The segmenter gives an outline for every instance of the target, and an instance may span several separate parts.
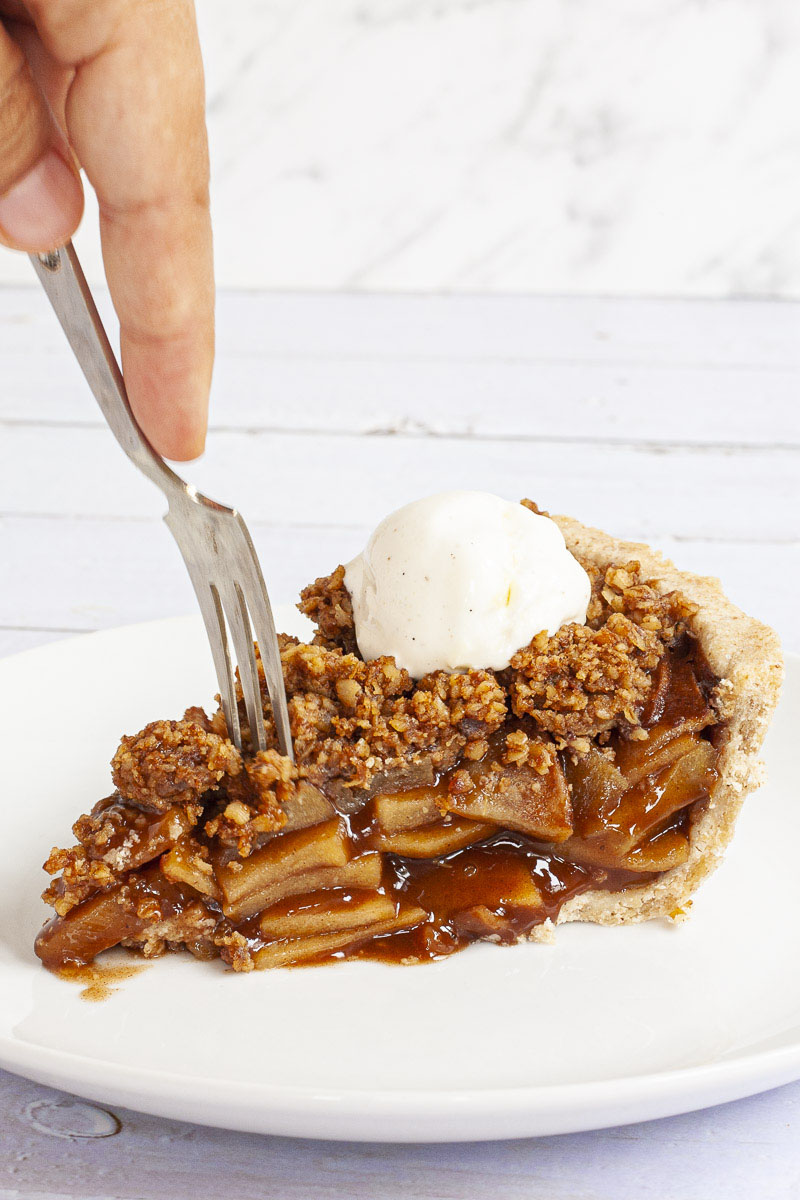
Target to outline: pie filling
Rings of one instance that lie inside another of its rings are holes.
[[[282,653],[298,766],[273,751],[241,755],[229,742],[223,716],[190,709],[181,721],[155,723],[122,743],[112,765],[116,792],[75,823],[76,846],[52,852],[45,868],[56,877],[44,895],[57,912],[38,934],[35,951],[50,970],[86,963],[118,943],[150,956],[184,947],[200,959],[220,957],[237,970],[308,964],[351,956],[412,964],[448,955],[474,941],[514,942],[555,917],[566,900],[588,890],[619,891],[639,887],[687,860],[692,828],[715,784],[719,734],[715,680],[687,623],[694,610],[677,592],[661,597],[633,563],[592,572],[593,592],[587,623],[534,639],[503,672],[435,673],[415,683],[390,658],[365,664],[358,656],[340,570],[305,590],[301,607],[320,627],[314,646],[282,638]]]

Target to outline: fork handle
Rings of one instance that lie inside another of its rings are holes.
[[[139,426],[131,409],[121,371],[104,328],[71,240],[64,246],[46,254],[30,255],[31,261],[93,393],[111,430],[124,451],[137,467],[169,497],[182,486],[181,481],[151,446]]]

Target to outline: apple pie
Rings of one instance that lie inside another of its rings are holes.
[[[591,578],[587,621],[540,634],[515,653],[506,670],[434,671],[415,681],[392,657],[361,658],[342,566],[303,591],[300,607],[318,629],[310,645],[283,635],[281,651],[297,763],[274,749],[251,753],[243,705],[244,752],[230,742],[223,714],[191,707],[180,720],[158,720],[121,742],[111,764],[114,792],[74,823],[75,846],[53,850],[44,867],[54,877],[43,896],[56,913],[36,937],[36,953],[51,970],[88,962],[113,945],[129,947],[148,957],[183,948],[199,959],[221,958],[237,972],[354,957],[415,964],[450,954],[479,939],[502,943],[551,938],[556,924],[578,920],[609,924],[680,915],[698,884],[719,864],[744,797],[761,781],[759,750],[779,693],[783,665],[777,636],[728,602],[716,580],[684,573],[645,546],[622,542],[565,517],[555,518],[569,549]],[[267,725],[270,730],[269,698],[261,680]]]

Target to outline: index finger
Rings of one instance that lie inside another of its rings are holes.
[[[204,79],[193,6],[190,0],[34,0],[28,5],[47,50],[59,61],[76,69],[66,100],[65,113],[70,140],[98,196],[104,261],[109,287],[119,319],[123,368],[131,404],[140,423],[155,448],[167,457],[186,460],[203,452],[213,357],[213,271],[208,186],[209,168],[204,106]]]

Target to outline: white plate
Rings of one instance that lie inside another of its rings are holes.
[[[158,959],[103,1003],[86,1003],[76,986],[46,973],[32,954],[32,941],[46,911],[39,901],[42,862],[54,840],[66,845],[71,821],[109,790],[108,762],[122,733],[211,697],[215,689],[199,621],[182,619],[126,628],[51,645],[0,662],[0,723],[3,739],[5,837],[0,848],[0,1062],[13,1071],[87,1097],[169,1117],[251,1131],[322,1138],[399,1141],[473,1140],[558,1133],[650,1119],[738,1098],[800,1077],[800,818],[794,761],[800,717],[800,660],[795,659],[768,746],[770,783],[747,802],[727,861],[696,898],[692,920],[678,929],[659,922],[623,928],[572,926],[560,930],[556,946],[475,947],[440,963],[412,968],[358,962],[317,969],[239,975],[179,955]],[[285,628],[299,620],[287,610],[280,613]],[[46,702],[52,718],[37,719],[38,706]]]

